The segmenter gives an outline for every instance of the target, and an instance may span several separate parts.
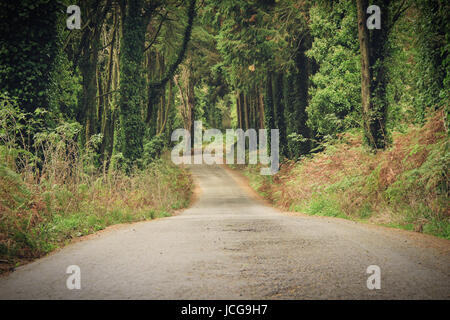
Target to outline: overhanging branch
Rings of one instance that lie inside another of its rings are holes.
[[[167,82],[172,78],[180,63],[183,61],[191,35],[193,26],[194,19],[196,14],[195,8],[196,0],[191,0],[188,10],[188,23],[185,30],[184,35],[183,41],[179,52],[175,61],[170,67],[167,72],[162,79],[157,82],[149,84],[150,91],[157,90],[164,87]]]

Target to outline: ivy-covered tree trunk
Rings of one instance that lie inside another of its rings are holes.
[[[37,108],[48,109],[49,104],[48,91],[51,81],[51,73],[57,52],[57,15],[58,5],[55,1],[33,0],[23,0],[19,1],[0,1],[0,90],[17,99],[22,110],[28,113],[33,113]],[[29,132],[27,144],[31,147],[33,134],[40,129],[36,126],[33,131]],[[32,115],[37,119],[42,120],[42,116]],[[46,126],[50,125],[47,121]]]
[[[84,138],[87,143],[91,136],[97,132],[97,119],[96,115],[97,105],[97,66],[98,56],[99,38],[100,34],[98,33],[92,41],[87,41],[83,50],[79,67],[82,77],[82,86],[81,109],[84,114],[85,134]]]
[[[82,11],[82,16],[89,16],[88,25],[83,29],[77,57],[77,60],[79,56],[79,62],[78,64],[82,78],[82,90],[80,108],[80,112],[77,120],[84,124],[85,130],[82,142],[87,143],[92,135],[100,132],[101,126],[99,123],[98,111],[97,107],[99,102],[97,98],[98,88],[98,68],[97,70],[100,45],[100,37],[103,23],[110,9],[112,0],[106,0],[104,9],[100,4],[100,1],[84,0],[79,3]],[[99,93],[100,99],[104,97]],[[100,100],[100,107],[102,105]]]
[[[284,76],[284,101],[285,107],[284,112],[286,123],[286,136],[289,137],[287,143],[288,148],[287,152],[290,158],[296,158],[301,155],[309,153],[311,148],[310,137],[310,130],[307,123],[307,114],[306,109],[308,105],[308,96],[310,68],[311,64],[305,53],[309,45],[304,41],[295,57],[296,66],[292,72]]]
[[[120,128],[121,150],[128,166],[132,166],[136,160],[141,158],[143,150],[143,141],[144,129],[141,111],[143,106],[144,98],[145,80],[143,74],[142,65],[145,40],[145,32],[146,22],[142,14],[143,0],[129,0],[126,9],[126,14],[123,23],[123,37],[121,43],[120,76],[120,87],[121,93],[119,105],[120,105]]]

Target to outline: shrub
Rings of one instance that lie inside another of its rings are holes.
[[[160,157],[164,149],[165,145],[165,144],[164,140],[161,135],[157,135],[154,137],[148,142],[144,145],[144,157],[145,161],[143,161],[147,164]]]

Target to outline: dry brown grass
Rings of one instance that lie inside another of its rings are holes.
[[[37,143],[42,161],[40,166],[35,166],[31,153],[26,153],[19,158],[12,156],[16,149],[3,147],[0,151],[0,193],[0,261],[0,272],[10,268],[16,261],[27,261],[38,257],[52,250],[66,241],[76,237],[94,232],[113,224],[143,220],[168,215],[175,210],[188,205],[192,184],[190,176],[184,169],[175,166],[167,159],[160,159],[150,164],[143,170],[136,170],[130,174],[126,174],[122,171],[112,169],[108,171],[95,168],[88,146],[82,153],[73,137],[65,134],[68,130],[57,131],[46,136]]]
[[[59,180],[57,184],[50,174],[45,181],[42,177],[39,183],[30,183],[30,181],[18,180],[20,187],[0,178],[0,195],[2,199],[0,203],[0,259],[9,263],[0,263],[0,268],[9,268],[18,261],[26,261],[39,257],[71,239],[100,230],[112,224],[137,221],[168,215],[178,209],[186,206],[189,202],[192,182],[190,177],[184,169],[176,167],[165,160],[160,160],[144,170],[128,175],[115,170],[105,175],[96,173],[79,179],[79,183],[73,183],[78,179]],[[10,197],[4,196],[7,189]],[[21,194],[21,189],[26,190],[25,194]],[[16,197],[24,197],[19,202]],[[22,179],[18,174],[15,179]],[[62,176],[58,172],[58,179]]]
[[[421,232],[425,229],[434,234],[448,237],[450,219],[448,193],[449,180],[448,133],[445,110],[441,109],[433,113],[423,126],[410,126],[406,133],[394,132],[393,143],[389,149],[372,153],[363,144],[361,134],[343,133],[335,143],[328,145],[324,151],[303,159],[296,163],[289,161],[282,163],[279,173],[272,178],[264,179],[256,177],[257,170],[250,168],[246,169],[249,174],[259,181],[258,191],[280,208],[294,210],[308,210],[315,201],[322,201],[321,205],[334,204],[332,209],[338,211],[336,215],[357,219],[368,219],[372,222],[403,226]],[[434,225],[427,229],[426,224]]]

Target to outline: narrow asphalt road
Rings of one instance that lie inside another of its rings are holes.
[[[53,254],[17,269],[14,273],[0,279],[0,299],[241,299],[354,299],[450,299],[450,242],[419,234],[356,223],[339,219],[287,215],[267,206],[253,198],[234,174],[220,166],[192,166],[192,172],[201,190],[198,201],[190,208],[173,217],[123,226],[94,235],[85,240],[72,244]],[[78,265],[81,271],[81,290],[69,290],[66,286],[68,265]],[[369,274],[365,272],[369,265],[378,265],[381,271],[381,290],[368,290],[366,283]]]

